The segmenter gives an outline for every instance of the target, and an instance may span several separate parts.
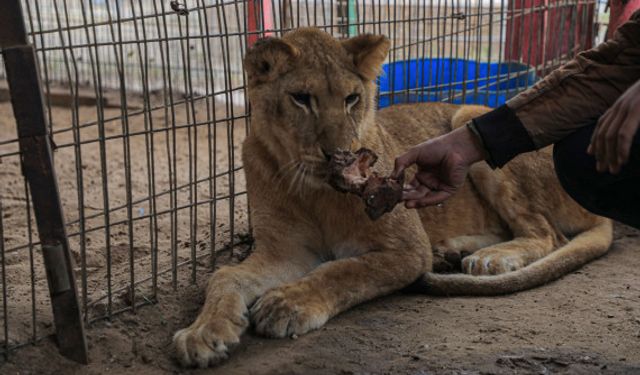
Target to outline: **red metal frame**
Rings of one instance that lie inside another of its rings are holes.
[[[247,18],[246,22],[248,35],[247,38],[247,44],[249,48],[251,46],[260,38],[274,35],[272,30],[275,30],[274,24],[271,0],[247,0]]]
[[[596,4],[578,4],[577,8],[569,7],[562,7],[563,0],[514,0],[509,2],[509,14],[513,16],[507,20],[505,52],[506,59],[525,63],[533,66],[544,67],[549,60],[569,57],[581,50],[592,48],[593,36],[593,18]],[[572,20],[578,20],[577,24],[571,25]],[[544,73],[542,69],[538,69],[539,73]],[[579,22],[582,20],[589,20],[589,22]]]
[[[608,39],[612,37],[615,30],[622,24],[628,20],[634,11],[640,9],[640,0],[609,0],[610,13],[609,24],[606,37]]]

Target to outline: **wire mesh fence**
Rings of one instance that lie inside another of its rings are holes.
[[[203,270],[210,269],[220,251],[233,251],[234,245],[247,242],[250,227],[240,152],[241,143],[250,129],[250,111],[246,99],[241,57],[255,37],[278,36],[296,27],[315,26],[341,38],[363,33],[385,34],[392,40],[392,50],[380,81],[379,106],[416,101],[445,101],[496,106],[534,83],[538,78],[593,43],[596,1],[480,0],[311,0],[289,1],[193,0],[182,3],[160,0],[22,0],[30,38],[37,51],[47,111],[49,131],[56,150],[54,158],[86,324],[157,301],[164,291],[177,287],[179,279],[195,282]],[[4,81],[0,79],[0,239],[4,354],[52,333],[49,299],[27,184],[22,177],[17,135]]]

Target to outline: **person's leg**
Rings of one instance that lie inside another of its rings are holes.
[[[563,187],[574,200],[593,213],[613,219],[634,227],[640,229],[640,133],[636,134],[629,161],[617,175],[597,172],[595,158],[585,153],[596,124],[580,129],[554,145],[554,158],[556,173]]]

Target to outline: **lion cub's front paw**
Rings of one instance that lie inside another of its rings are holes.
[[[299,335],[318,328],[325,324],[329,317],[326,306],[318,301],[314,301],[313,295],[307,295],[299,290],[294,286],[275,288],[268,292],[257,301],[251,309],[251,316],[257,333],[270,337],[278,338],[287,337],[293,335]]]
[[[463,272],[474,275],[495,275],[515,271],[527,265],[528,263],[522,254],[512,253],[504,251],[488,249],[484,249],[466,257],[462,261],[462,268]]]
[[[176,351],[177,357],[183,366],[197,366],[203,368],[215,365],[226,359],[231,349],[239,343],[239,336],[248,325],[248,320],[243,316],[237,323],[225,318],[212,320],[201,324],[197,321],[190,326],[177,332],[174,336],[173,340]]]

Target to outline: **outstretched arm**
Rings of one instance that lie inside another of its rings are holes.
[[[627,146],[624,141],[631,131],[636,132],[638,115],[629,108],[638,108],[640,86],[633,84],[640,80],[640,10],[634,13],[629,21],[619,28],[612,39],[590,50],[581,53],[572,60],[550,74],[530,89],[518,95],[502,106],[472,120],[467,127],[459,128],[448,134],[416,146],[396,159],[396,176],[411,164],[418,164],[418,173],[403,196],[407,207],[421,207],[440,203],[452,196],[463,183],[470,165],[484,159],[494,168],[503,166],[517,155],[544,147],[563,138],[577,129],[601,119],[590,150],[600,161],[600,170],[615,173],[625,161]]]
[[[488,153],[488,162],[494,167],[501,167],[518,154],[541,148],[560,140],[579,128],[594,123],[636,82],[640,79],[640,9],[632,15],[631,19],[619,28],[612,39],[590,50],[580,53],[571,61],[554,71],[530,89],[514,97],[503,106],[474,120],[474,125],[479,134]]]

